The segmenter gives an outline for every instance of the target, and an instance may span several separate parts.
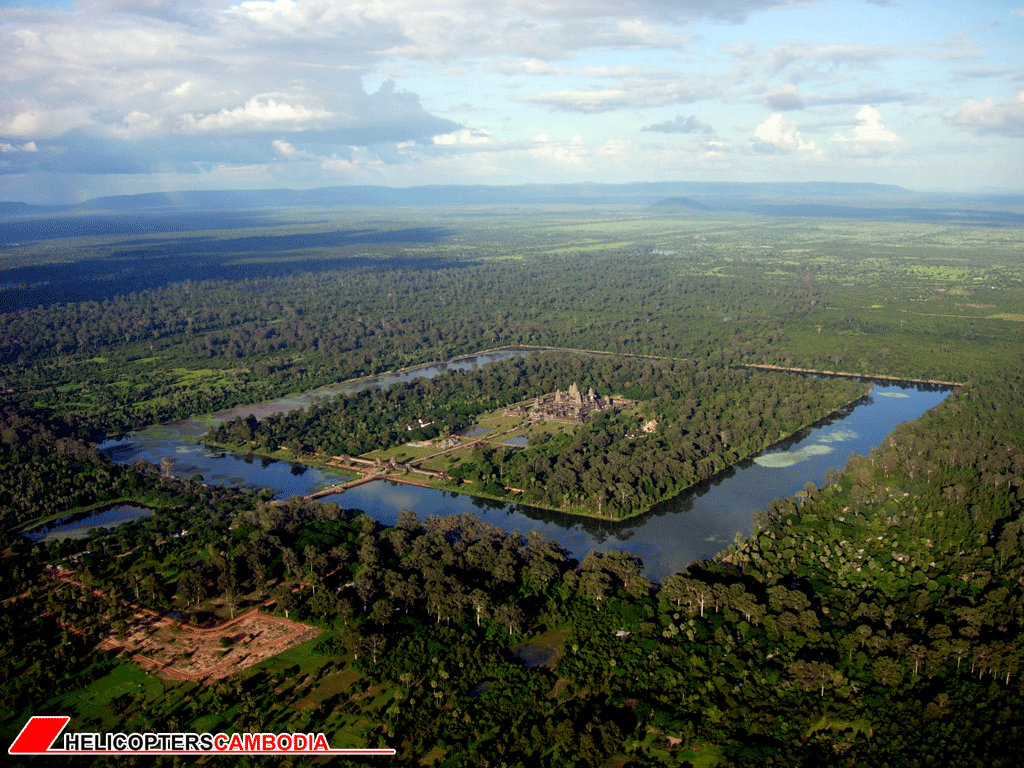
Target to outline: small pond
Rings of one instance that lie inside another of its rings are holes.
[[[510,652],[511,656],[520,662],[525,668],[530,669],[542,667],[551,667],[558,654],[557,649],[548,646],[532,644],[527,644],[513,647]]]

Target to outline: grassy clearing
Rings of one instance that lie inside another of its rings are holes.
[[[422,766],[429,766],[433,765],[444,758],[448,752],[440,746],[436,746],[420,758],[419,763]]]
[[[146,673],[134,664],[121,663],[114,670],[83,688],[52,699],[40,708],[41,712],[58,713],[72,717],[72,727],[79,727],[82,722],[98,723],[99,729],[115,731],[124,729],[126,715],[140,711],[135,707],[120,707],[111,705],[120,697],[129,696],[137,703],[165,697],[173,684],[165,683],[158,678]]]
[[[616,242],[606,242],[582,243],[561,247],[544,249],[541,253],[545,255],[554,255],[571,254],[593,252],[609,250],[626,250],[635,246],[635,241],[620,241]]]
[[[299,645],[291,647],[262,663],[257,667],[271,672],[278,671],[298,665],[299,669],[298,674],[307,674],[326,664],[336,660],[334,657],[320,652],[316,648],[321,641],[329,641],[335,633],[331,631],[327,631],[315,638]]]
[[[349,694],[353,685],[362,676],[353,669],[347,669],[341,672],[326,676],[317,689],[309,694],[307,698],[318,704],[336,695]]]
[[[530,639],[528,643],[552,648],[561,651],[569,635],[571,628],[568,626],[548,629]]]
[[[208,714],[199,717],[194,721],[192,726],[197,733],[209,732],[214,733],[221,732],[229,729],[225,727],[231,721],[219,714]]]
[[[672,734],[660,732],[654,729],[649,729],[642,740],[638,742],[639,749],[635,751],[649,756],[666,766],[675,766],[687,760],[697,768],[715,768],[721,760],[722,751],[720,747],[708,744],[693,744],[680,748],[681,738]]]
[[[568,638],[571,628],[567,626],[556,628],[548,629],[528,640],[527,644],[551,649],[555,651],[555,655],[550,666],[555,669],[559,660],[562,656],[565,643]]]
[[[454,467],[458,466],[459,462],[464,459],[466,454],[459,450],[457,450],[417,464],[418,467],[423,469],[441,472],[445,472],[450,470]]]
[[[335,727],[334,731],[327,730],[329,742],[333,748],[362,748],[367,746],[366,738],[363,734],[366,728],[375,724],[368,718],[357,715],[344,714],[339,717],[333,716],[327,721]]]
[[[722,748],[716,745],[703,744],[683,749],[679,754],[679,760],[687,760],[694,764],[694,768],[714,768],[720,763],[722,755]]]
[[[363,458],[388,460],[393,458],[399,461],[406,461],[410,459],[423,458],[438,452],[441,449],[434,445],[432,440],[432,444],[426,447],[415,447],[408,444],[405,444],[385,449],[376,450],[363,455]]]

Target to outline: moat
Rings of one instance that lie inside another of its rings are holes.
[[[710,482],[701,484],[635,518],[613,523],[386,480],[373,481],[322,500],[362,510],[384,524],[393,524],[402,508],[413,510],[421,517],[473,513],[507,531],[536,529],[565,546],[574,557],[581,559],[592,549],[622,549],[642,557],[648,577],[658,580],[687,566],[691,561],[715,556],[732,542],[737,533],[748,534],[752,511],[765,508],[774,498],[796,494],[809,480],[821,486],[829,469],[841,470],[852,453],[868,454],[896,425],[915,418],[944,400],[951,390],[947,387],[890,383],[874,385],[870,395],[855,406],[761,454],[734,465]],[[279,500],[309,493],[347,481],[348,475],[281,461],[211,449],[181,436],[202,433],[197,422],[184,422],[133,434],[100,446],[114,460],[125,465],[141,458],[158,465],[169,457],[168,471],[176,477],[191,478],[200,474],[205,482],[249,488],[269,488]],[[295,407],[296,397],[218,414],[221,419],[252,412],[263,414]],[[399,377],[436,375],[454,363],[444,363],[377,378],[368,386],[387,386]],[[469,366],[525,353],[518,350],[462,358],[455,364]]]

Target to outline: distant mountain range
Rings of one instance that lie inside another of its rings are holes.
[[[189,191],[102,197],[72,206],[34,206],[18,202],[0,202],[0,217],[8,218],[60,214],[143,213],[246,210],[297,207],[327,208],[347,206],[384,207],[406,206],[431,207],[552,204],[621,205],[634,207],[653,215],[696,215],[716,211],[739,211],[770,216],[798,216],[990,221],[994,223],[1022,222],[1024,195],[942,195],[917,192],[893,185],[831,182],[757,183],[699,182],[653,182],[625,184],[533,184],[513,186],[437,185],[397,188],[378,186],[345,186],[303,190],[275,189],[261,190]]]

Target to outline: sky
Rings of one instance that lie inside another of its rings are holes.
[[[935,0],[130,0],[0,0],[0,199],[44,203],[74,202],[102,195],[194,189],[306,188],[355,184],[389,185],[671,181],[841,181],[895,184],[919,191],[1024,191],[1024,0],[970,3]]]

